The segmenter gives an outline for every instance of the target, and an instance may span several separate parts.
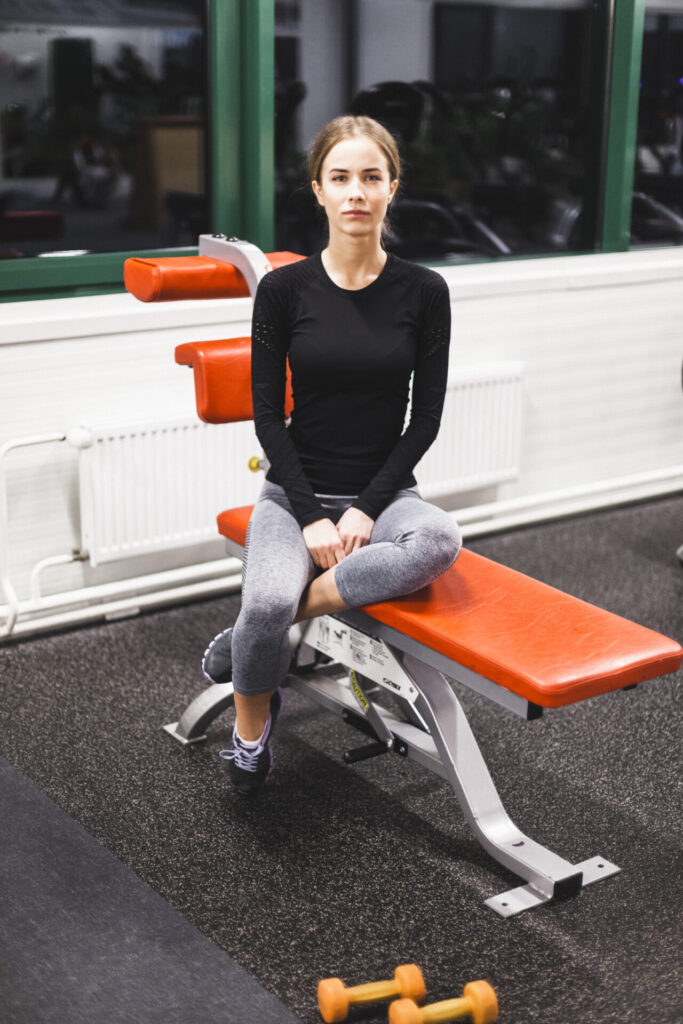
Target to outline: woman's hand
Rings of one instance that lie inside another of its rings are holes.
[[[348,555],[353,551],[368,544],[374,523],[373,519],[355,507],[350,506],[342,515],[337,525],[337,530],[342,542],[344,554]]]
[[[325,518],[303,527],[303,536],[308,549],[315,564],[323,569],[328,569],[333,567],[345,557],[344,547],[337,528],[330,519]]]

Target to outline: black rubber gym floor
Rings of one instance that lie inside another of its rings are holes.
[[[201,933],[7,762],[0,758],[0,816],[8,827],[3,848],[0,990],[2,1024],[64,1024],[71,1021],[143,1022],[147,1024],[199,1024],[205,1021],[238,1022],[257,1020],[266,1024],[297,1024],[298,1020],[229,957]]]
[[[352,983],[391,976],[396,963],[415,961],[424,969],[430,1001],[457,996],[468,979],[486,977],[499,991],[501,1024],[609,1024],[618,1022],[672,1024],[683,1019],[680,958],[680,674],[555,711],[529,724],[469,692],[458,690],[509,814],[524,831],[573,862],[598,854],[620,865],[623,873],[586,889],[579,897],[504,920],[483,905],[484,898],[517,884],[471,837],[448,785],[414,764],[390,755],[349,768],[340,761],[343,749],[358,744],[358,733],[295,694],[288,695],[276,734],[276,770],[260,798],[246,805],[231,794],[218,753],[229,736],[230,714],[215,723],[205,746],[184,750],[161,730],[204,685],[198,663],[207,640],[236,616],[239,598],[228,598],[9,645],[0,650],[2,681],[0,753],[166,902],[283,1003],[281,1020],[319,1021],[315,995],[317,979],[333,973]],[[683,540],[682,496],[474,540],[470,548],[680,640],[683,636],[683,570],[674,553]],[[131,997],[130,1014],[103,1004],[97,1017],[78,994],[89,982],[75,967],[63,976],[47,972],[43,983],[56,1000],[72,995],[71,1024],[147,1019]],[[32,1013],[40,970],[26,976],[26,1012],[2,1023],[52,1020]],[[28,962],[25,930],[0,929],[14,962]],[[211,1002],[186,1019],[206,1024],[233,1019]],[[5,817],[4,863],[12,857],[11,818],[23,812],[12,804]],[[96,956],[105,978],[118,968],[103,943]],[[351,1020],[386,1020],[386,1010],[352,1012]],[[149,988],[166,985],[153,958],[149,965]],[[255,1005],[251,1020],[270,1020]],[[33,885],[31,900],[40,901],[41,885]]]

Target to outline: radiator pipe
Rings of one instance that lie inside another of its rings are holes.
[[[30,592],[32,600],[40,601],[42,596],[40,590],[40,575],[44,569],[51,567],[73,564],[74,562],[87,561],[89,556],[87,552],[74,550],[68,554],[52,556],[46,557],[35,564],[32,570],[30,578]]]
[[[128,577],[118,580],[45,596],[39,598],[20,601],[20,614],[30,615],[83,603],[85,601],[102,601],[122,599],[127,595],[135,595],[154,590],[161,593],[173,588],[187,586],[201,586],[211,581],[218,586],[234,578],[241,570],[240,561],[234,558],[224,558],[209,562],[201,563],[132,578]]]
[[[66,436],[62,433],[51,433],[20,438],[7,442],[0,448],[0,586],[7,602],[8,614],[5,622],[0,628],[0,637],[7,636],[13,632],[19,612],[20,603],[9,575],[7,490],[4,459],[7,454],[17,448],[66,441]]]
[[[618,504],[620,491],[622,501],[629,502],[675,492],[683,489],[683,464],[657,470],[581,485],[458,509],[452,513],[464,530],[465,537],[487,532],[491,532]],[[663,488],[659,487],[653,496],[651,484],[665,484]]]
[[[140,594],[83,608],[71,609],[34,620],[19,621],[13,628],[13,636],[77,625],[104,619],[112,619],[134,615],[143,610],[185,602],[195,599],[216,597],[228,593],[238,592],[241,587],[241,573],[215,579],[207,580],[148,594]],[[22,614],[26,608],[22,605]]]

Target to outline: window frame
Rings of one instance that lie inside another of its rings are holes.
[[[210,229],[249,239],[268,252],[274,243],[274,82],[275,0],[207,0],[208,100],[207,193],[210,197]],[[596,252],[628,251],[634,174],[640,75],[646,0],[606,0],[604,45],[609,83],[601,119],[602,148],[601,173],[596,176],[598,194],[593,197],[597,212]],[[0,262],[0,302],[118,292],[123,291],[123,261],[132,256],[177,256],[196,255],[196,247],[8,260]],[[543,259],[566,255],[554,253],[505,258]]]
[[[262,198],[273,178],[268,175],[268,125],[272,125],[274,113],[269,112],[268,91],[270,81],[270,106],[274,112],[272,60],[269,77],[267,61],[269,37],[274,48],[274,0],[207,0],[207,36],[208,84],[206,167],[206,190],[209,197],[211,230],[260,239],[263,244],[268,244],[268,212]],[[196,255],[197,247],[164,248],[143,251],[100,253],[13,259],[0,262],[0,302],[123,292],[123,262],[131,256],[179,256]],[[257,173],[262,187],[244,204],[239,199],[245,192],[245,185]],[[250,118],[257,118],[263,129],[255,135],[245,130]]]
[[[606,169],[603,196],[602,238],[601,251],[607,253],[629,251],[637,137],[639,96],[646,0],[610,0],[612,8],[612,39],[609,56],[611,63],[611,86],[608,102],[608,124],[606,138]]]

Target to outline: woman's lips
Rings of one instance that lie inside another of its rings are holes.
[[[364,211],[345,211],[343,216],[355,218],[358,217],[364,217],[370,215]]]

